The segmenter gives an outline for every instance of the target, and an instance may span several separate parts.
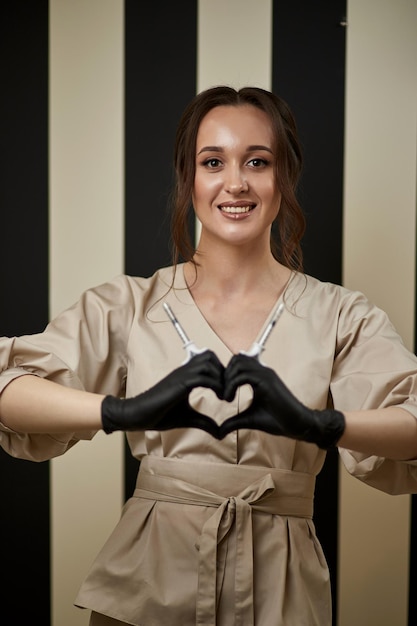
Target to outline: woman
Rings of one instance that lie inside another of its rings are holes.
[[[173,220],[174,264],[149,278],[121,277],[84,293],[78,303],[62,314],[39,335],[3,340],[0,345],[2,446],[14,455],[38,460],[63,453],[80,438],[90,438],[96,430],[126,430],[132,452],[141,462],[136,491],[124,508],[120,522],[98,556],[80,590],[75,604],[92,610],[90,626],[141,625],[193,625],[324,626],[332,624],[329,573],[312,521],[315,476],[322,469],[327,448],[337,444],[348,471],[376,488],[392,493],[417,492],[417,359],[405,347],[384,313],[369,303],[362,294],[303,275],[300,246],[305,224],[295,193],[301,166],[301,155],[293,116],[283,101],[262,89],[218,87],[200,93],[187,107],[180,122],[175,145],[176,190]],[[168,303],[188,335],[204,350],[182,365],[181,346],[163,305]],[[261,360],[245,354],[261,335],[281,302],[286,309],[268,338]],[[185,234],[188,212],[192,206],[202,227],[196,250]]]

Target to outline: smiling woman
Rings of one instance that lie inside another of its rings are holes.
[[[141,461],[135,492],[125,505],[119,522],[95,560],[76,598],[76,605],[91,610],[90,626],[158,624],[225,626],[233,622],[250,626],[328,626],[332,623],[329,572],[313,523],[314,483],[323,466],[327,450],[336,446],[349,473],[387,493],[417,493],[417,358],[407,350],[385,313],[370,303],[363,294],[303,274],[300,243],[305,221],[295,195],[302,162],[294,118],[283,100],[260,88],[215,87],[197,94],[180,119],[175,146],[176,183],[172,227],[174,246],[173,264],[146,278],[123,275],[84,292],[77,303],[57,316],[42,333],[0,340],[0,445],[11,454],[35,460],[55,457],[98,432],[126,431],[132,454]],[[207,347],[181,365],[182,355],[166,309],[173,310],[196,344]],[[285,309],[261,359],[246,353],[272,323],[279,304]],[[201,236],[195,248],[184,227],[190,210],[201,220]]]

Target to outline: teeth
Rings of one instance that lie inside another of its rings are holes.
[[[227,206],[223,206],[222,205],[221,210],[228,213],[246,213],[250,211],[252,207],[251,206],[239,207]]]

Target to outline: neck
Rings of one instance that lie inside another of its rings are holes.
[[[203,285],[206,292],[215,291],[219,294],[242,294],[261,291],[273,285],[275,291],[279,283],[285,284],[290,275],[291,271],[276,261],[269,249],[261,252],[252,248],[241,248],[228,246],[223,249],[216,249],[210,248],[209,252],[197,250],[194,260],[198,265],[194,268],[191,264],[187,264],[185,274],[190,290],[200,289]]]

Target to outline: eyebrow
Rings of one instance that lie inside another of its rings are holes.
[[[256,145],[251,145],[247,147],[246,151],[248,152],[261,151],[266,151],[272,154],[274,154],[273,153],[272,149],[264,145],[258,144],[254,144]],[[198,153],[198,155],[204,152],[216,152],[223,153],[224,151],[223,147],[217,146],[204,146]]]

